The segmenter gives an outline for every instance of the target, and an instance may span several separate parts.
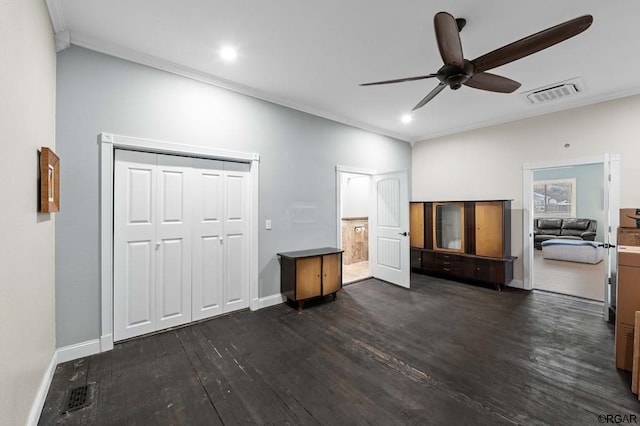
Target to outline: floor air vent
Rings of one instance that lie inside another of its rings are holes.
[[[530,103],[537,104],[545,103],[577,95],[583,91],[581,83],[578,79],[573,79],[567,81],[540,88],[524,93],[524,95]]]
[[[69,397],[66,405],[63,410],[63,413],[67,413],[73,411],[89,406],[91,402],[90,393],[90,385],[85,385],[69,390]]]

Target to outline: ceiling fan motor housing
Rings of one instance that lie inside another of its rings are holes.
[[[453,90],[459,89],[467,80],[473,76],[474,67],[472,63],[465,59],[463,68],[448,63],[438,70],[437,77],[440,81],[448,85]]]

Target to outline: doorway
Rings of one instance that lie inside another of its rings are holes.
[[[375,171],[336,166],[337,204],[337,246],[346,251],[342,259],[349,259],[350,254],[356,254],[354,261],[346,260],[343,265],[343,283],[349,283],[372,277],[406,288],[410,288],[410,277],[408,172],[404,170],[395,172],[379,173]],[[349,247],[349,238],[356,244],[355,251]],[[353,234],[343,239],[343,221],[346,233]],[[344,274],[352,268],[355,274]],[[366,258],[363,253],[366,247],[367,253]]]
[[[619,194],[619,156],[606,154],[601,157],[535,164],[523,166],[523,195],[524,289],[541,289],[595,300],[603,303],[603,318],[608,321],[610,307],[615,305],[615,251],[609,249],[609,244],[615,244],[615,230],[618,224]],[[594,241],[602,253],[590,262],[574,261],[576,251],[572,248],[573,253],[563,260],[553,259],[553,255],[548,249],[543,251],[541,242],[535,239],[536,226],[541,219],[552,219],[552,215],[558,222],[568,218],[590,219],[597,222],[597,229]]]
[[[533,288],[604,302],[604,248],[599,246],[605,242],[604,229],[605,225],[604,196],[604,163],[595,163],[560,167],[533,169],[534,228],[539,236],[534,236],[534,258],[533,269],[534,275]],[[561,240],[565,243],[573,244],[579,241],[585,245],[571,246],[552,245],[546,242],[544,248],[540,239],[545,238],[554,239],[555,233],[572,235],[561,238],[575,238],[575,240]],[[547,229],[558,222],[561,227]]]
[[[340,216],[340,245],[344,252],[342,258],[343,284],[348,284],[372,277],[369,262],[369,214],[371,190],[371,175],[357,173],[339,172],[340,182],[339,206]]]

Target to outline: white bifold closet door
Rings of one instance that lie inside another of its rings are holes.
[[[249,164],[226,162],[204,159],[194,159],[195,190],[193,226],[193,265],[192,314],[194,320],[201,319],[249,307],[248,282],[248,271],[249,249],[248,233],[249,225],[247,215]]]
[[[114,172],[114,341],[117,341],[248,307],[248,261],[249,257],[247,212],[249,164],[245,164],[139,152],[116,150]]]
[[[191,198],[188,193],[191,158],[117,150],[115,154],[114,243],[114,339],[119,340],[186,323],[191,320]]]

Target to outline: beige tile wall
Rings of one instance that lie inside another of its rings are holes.
[[[342,248],[344,249],[343,258],[343,264],[350,264],[368,260],[368,218],[342,218]]]

